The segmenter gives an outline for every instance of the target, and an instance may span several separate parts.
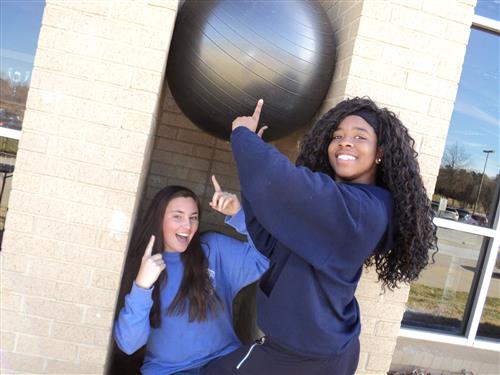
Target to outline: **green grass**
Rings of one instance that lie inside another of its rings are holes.
[[[446,291],[440,288],[431,287],[419,284],[415,284],[411,286],[407,307],[417,312],[428,313],[434,315],[462,320],[468,296],[468,292],[452,291]],[[487,296],[481,320],[481,323],[487,323],[500,326],[500,298],[488,297]]]

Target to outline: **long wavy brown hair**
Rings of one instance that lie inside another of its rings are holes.
[[[168,315],[182,315],[187,309],[190,322],[197,321],[206,321],[210,315],[215,316],[222,307],[221,301],[214,289],[208,274],[208,260],[201,246],[200,239],[200,233],[197,231],[190,242],[187,249],[180,255],[184,266],[184,272],[180,287],[173,301],[164,313]],[[196,203],[199,215],[201,215],[201,207],[199,199],[195,193],[186,187],[171,185],[159,191],[153,199],[142,220],[135,226],[124,269],[124,273],[116,311],[116,317],[124,304],[125,297],[130,291],[138,272],[143,254],[151,236],[154,235],[156,239],[153,247],[152,254],[162,253],[164,251],[163,220],[168,203],[173,199],[179,197],[192,198]],[[166,268],[155,283],[152,295],[153,305],[150,314],[150,325],[154,328],[160,327],[162,318],[160,295],[161,288],[168,287],[168,274]]]
[[[437,252],[436,228],[432,221],[432,208],[421,178],[413,139],[406,128],[393,112],[385,108],[379,108],[371,99],[355,97],[341,102],[324,114],[309,133],[304,136],[296,163],[312,170],[325,173],[335,179],[335,170],[331,167],[328,156],[328,146],[332,139],[333,133],[344,118],[360,110],[367,110],[376,114],[380,125],[377,136],[377,145],[383,152],[382,162],[378,165],[375,184],[391,191],[394,201],[394,248],[384,253],[376,252],[364,262],[366,266],[375,265],[378,276],[385,286],[391,289],[395,287],[401,282],[409,283],[417,279],[420,273],[429,263],[429,250]]]

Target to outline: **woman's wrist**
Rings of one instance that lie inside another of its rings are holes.
[[[138,287],[142,289],[147,290],[151,289],[152,285],[146,286],[148,285],[144,285],[136,279],[135,281],[134,279],[134,284]]]

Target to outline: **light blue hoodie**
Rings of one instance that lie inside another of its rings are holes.
[[[152,295],[153,288],[146,290],[134,284],[130,293],[126,296],[124,305],[115,324],[114,337],[121,350],[128,354],[132,354],[147,343],[145,359],[140,371],[144,374],[170,374],[183,370],[202,366],[215,358],[229,353],[242,346],[232,327],[232,303],[235,296],[241,288],[257,280],[268,267],[268,260],[256,250],[251,241],[244,243],[225,235],[209,231],[201,236],[201,245],[208,259],[210,276],[223,305],[223,311],[219,311],[218,315],[203,322],[189,322],[187,314],[170,316],[165,313],[177,293],[181,283],[184,269],[179,253],[164,253],[163,257],[167,267],[168,279],[161,289],[161,302],[162,320],[161,327],[155,329],[150,327],[149,318],[150,310],[153,304]],[[225,220],[241,234],[247,234],[243,209],[235,215]]]

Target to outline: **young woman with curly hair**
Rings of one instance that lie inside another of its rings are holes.
[[[366,98],[355,98],[342,101],[322,117],[301,143],[296,166],[273,147],[265,143],[255,134],[263,102],[259,101],[252,117],[239,117],[234,120],[231,141],[241,183],[242,203],[245,212],[248,230],[258,250],[270,259],[270,268],[261,278],[257,294],[258,325],[266,335],[251,346],[242,348],[209,364],[202,374],[309,374],[353,374],[357,367],[359,355],[360,311],[354,295],[364,266],[374,265],[381,283],[389,289],[415,280],[427,264],[429,251],[436,250],[436,235],[432,219],[431,206],[420,176],[413,139],[394,113]]]
[[[195,375],[199,373],[199,368],[214,358],[228,353],[242,346],[232,327],[232,301],[240,289],[258,279],[268,266],[268,260],[256,250],[251,242],[242,242],[222,234],[214,232],[199,233],[200,202],[195,193],[183,186],[167,186],[156,194],[143,220],[134,231],[125,270],[113,334],[118,347],[127,354],[132,354],[146,344],[145,360],[140,370],[142,374],[172,374]],[[227,215],[226,222],[242,234],[246,234],[244,215],[236,195],[222,191],[213,176],[215,191],[210,205],[214,210]]]

